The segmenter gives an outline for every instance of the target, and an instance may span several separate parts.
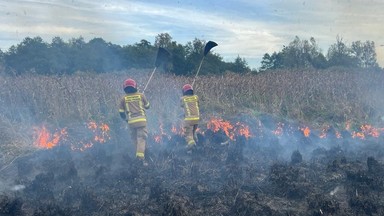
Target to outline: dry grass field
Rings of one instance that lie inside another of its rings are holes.
[[[347,121],[354,122],[358,125],[365,123],[375,124],[379,123],[384,115],[384,98],[382,94],[384,90],[384,73],[371,71],[357,71],[335,68],[327,70],[300,70],[267,72],[259,74],[250,74],[242,75],[230,73],[223,75],[201,76],[196,80],[195,93],[200,96],[203,116],[208,117],[212,115],[230,116],[242,113],[253,115],[264,113],[314,125],[320,125],[324,123],[335,125],[343,124]],[[88,119],[102,119],[108,121],[118,117],[117,112],[117,105],[119,98],[123,95],[122,86],[124,79],[131,77],[137,80],[139,88],[143,89],[149,77],[149,71],[126,71],[126,72],[102,74],[97,75],[93,74],[81,73],[71,76],[52,76],[30,75],[15,77],[0,76],[0,114],[2,118],[17,122],[40,122],[47,121],[59,124],[69,121],[84,121]],[[150,101],[152,108],[148,113],[149,117],[156,121],[173,121],[180,115],[179,100],[182,84],[193,82],[193,77],[187,77],[175,76],[157,72],[149,84],[145,93]]]
[[[271,115],[278,119],[287,119],[307,125],[313,128],[320,128],[326,125],[331,125],[336,128],[344,128],[347,121],[356,130],[363,124],[369,124],[382,128],[384,115],[384,98],[382,94],[384,90],[384,73],[375,71],[350,70],[339,68],[335,68],[327,70],[285,70],[243,75],[231,73],[220,75],[202,76],[198,77],[195,83],[195,92],[200,98],[202,118],[202,126],[213,116],[228,119],[240,115],[256,117],[263,114]],[[32,127],[44,123],[48,123],[57,127],[66,127],[74,123],[83,123],[91,120],[105,122],[113,126],[123,124],[118,115],[118,101],[123,94],[122,85],[123,81],[129,77],[136,79],[139,85],[139,89],[143,89],[150,76],[150,70],[132,70],[105,74],[78,73],[71,76],[56,76],[26,75],[14,77],[10,76],[0,76],[0,124],[2,128],[1,133],[1,145],[3,149],[10,145],[24,146],[19,143],[30,143]],[[176,76],[157,71],[149,84],[145,93],[151,104],[151,109],[147,112],[149,125],[149,130],[158,129],[160,124],[168,128],[174,125],[180,124],[182,112],[180,105],[181,88],[183,84],[193,82],[193,77]]]
[[[53,76],[27,75],[15,77],[0,76],[0,215],[205,215],[383,215],[384,211],[384,159],[383,136],[384,96],[384,73],[380,72],[339,69],[335,68],[328,70],[304,70],[278,71],[243,75],[228,73],[223,75],[201,76],[196,80],[195,91],[200,98],[202,118],[196,150],[190,155],[185,152],[185,141],[179,133],[165,130],[181,123],[182,113],[179,100],[182,84],[193,82],[193,77],[175,76],[157,72],[145,93],[152,106],[147,112],[149,133],[146,156],[150,166],[144,167],[135,158],[126,123],[120,119],[117,104],[123,94],[122,83],[128,77],[136,79],[140,90],[144,88],[151,71],[135,70],[102,74],[77,73],[71,76]],[[219,131],[208,127],[213,117],[225,119],[220,126],[237,125],[240,132],[230,138],[222,126]],[[323,136],[322,132],[325,125],[334,126]],[[367,131],[360,130],[361,124],[367,124]],[[336,137],[336,130],[342,137]],[[248,127],[240,127],[244,122]],[[34,135],[39,132],[38,140]]]

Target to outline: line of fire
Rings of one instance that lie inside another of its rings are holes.
[[[206,133],[210,133],[216,136],[224,137],[223,145],[230,142],[236,142],[237,138],[241,137],[247,140],[252,140],[252,138],[259,138],[265,136],[272,135],[277,138],[285,136],[301,136],[308,139],[316,137],[320,139],[324,139],[332,137],[340,140],[346,138],[360,139],[379,138],[384,132],[384,128],[375,127],[368,124],[361,125],[357,130],[352,130],[350,122],[346,122],[344,130],[337,130],[327,125],[319,130],[313,130],[307,126],[294,126],[286,123],[278,122],[270,131],[266,131],[266,127],[260,120],[254,123],[255,127],[251,127],[245,123],[239,121],[233,122],[221,118],[211,117],[197,132],[200,136],[204,137]],[[110,126],[106,123],[93,121],[89,121],[84,125],[90,134],[83,139],[79,140],[72,140],[69,142],[71,135],[66,128],[56,129],[49,129],[44,125],[34,128],[33,138],[35,147],[43,149],[50,149],[60,145],[68,145],[74,151],[83,151],[97,144],[104,144],[112,139]],[[175,136],[181,136],[184,132],[182,125],[172,125],[171,128],[164,128],[164,125],[161,123],[150,135],[149,140],[155,143],[159,143],[169,142]]]

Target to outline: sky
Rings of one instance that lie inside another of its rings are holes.
[[[377,59],[380,66],[384,67],[384,1],[380,0],[264,0],[131,0],[0,0],[0,48],[4,53],[13,45],[21,43],[24,38],[40,36],[44,41],[49,43],[57,36],[65,40],[82,37],[87,41],[96,38],[102,38],[106,41],[123,46],[137,43],[144,39],[154,44],[157,34],[167,33],[171,36],[173,41],[184,45],[196,38],[205,41],[214,41],[219,44],[210,51],[219,54],[226,62],[232,62],[239,56],[245,59],[251,68],[259,69],[261,60],[264,54],[282,51],[283,45],[288,45],[297,36],[302,40],[308,40],[313,36],[325,55],[329,47],[336,42],[336,38],[340,37],[348,46],[354,41],[374,41],[376,46]]]

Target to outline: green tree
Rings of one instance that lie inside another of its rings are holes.
[[[200,74],[219,74],[224,73],[226,69],[228,69],[227,65],[219,54],[209,52],[206,56],[201,69]],[[234,64],[232,63],[227,63],[230,64]],[[193,73],[197,72],[197,68],[196,71]]]
[[[359,63],[358,64],[358,59],[354,56],[350,48],[344,43],[342,38],[338,36],[337,36],[335,44],[331,45],[329,49],[328,48],[328,53],[327,55],[329,66],[336,66],[353,67],[357,67]]]
[[[148,41],[143,39],[138,43],[133,44],[135,45],[130,45],[123,47],[121,52],[122,54],[122,61],[124,66],[128,68],[150,68],[154,66],[155,61],[157,53],[157,48],[151,45],[152,44]]]
[[[238,55],[234,62],[228,64],[228,69],[233,72],[238,73],[246,73],[251,71],[246,60]]]
[[[258,69],[261,71],[265,71],[269,69],[273,69],[274,65],[275,66],[274,62],[274,58],[271,57],[273,56],[269,55],[271,54],[265,53],[262,59],[261,63],[261,67]]]
[[[294,40],[286,47],[283,48],[282,53],[282,63],[284,68],[301,68],[316,67],[320,66],[325,62],[318,62],[324,60],[323,56],[314,38],[312,36],[309,41],[307,40],[301,40],[297,35]]]
[[[99,73],[117,70],[117,69],[121,69],[121,65],[119,53],[120,47],[112,44],[105,41],[101,38],[94,38],[87,43],[85,47],[85,51],[88,55],[87,68],[92,71]]]
[[[351,49],[352,52],[356,58],[357,58],[359,67],[366,68],[374,67],[378,67],[377,58],[376,60],[375,43],[372,41],[366,41],[364,44],[360,41],[354,41],[356,42],[352,42]]]
[[[186,62],[185,70],[183,74],[194,74],[197,70],[203,57],[203,53],[205,42],[205,41],[196,38],[191,42],[186,42],[188,43],[184,46],[186,57]],[[200,73],[200,74],[204,74],[203,69],[202,67]]]
[[[48,45],[39,37],[33,37],[35,38],[26,37],[21,43],[16,46],[12,46],[9,50],[5,55],[4,59],[7,66],[8,67],[15,71],[16,74],[21,74],[27,71],[33,71],[37,73],[50,73],[49,60]]]
[[[51,71],[55,73],[60,74],[68,73],[70,70],[69,65],[70,67],[68,55],[69,57],[69,49],[68,44],[67,44],[59,37],[53,37],[51,44],[47,47],[49,48],[50,64]]]
[[[68,43],[69,51],[69,56],[67,56],[69,60],[69,67],[71,71],[70,73],[71,73],[78,71],[89,71],[87,67],[87,63],[86,63],[88,59],[87,57],[88,53],[85,52],[85,48],[86,44],[83,37],[77,37],[79,38],[74,38],[70,39]]]
[[[179,44],[174,41],[173,41],[169,47],[168,46],[168,50],[171,54],[171,61],[169,65],[167,65],[167,67],[166,71],[168,71],[178,75],[186,74],[187,69],[186,58],[186,52],[183,45]]]
[[[160,33],[162,34],[158,34],[155,39],[155,47],[160,47],[167,48],[171,46],[172,44],[172,37],[167,33]]]
[[[260,71],[264,71],[269,69],[288,68],[306,68],[310,67],[319,68],[323,68],[327,67],[327,61],[317,44],[315,39],[312,37],[308,40],[301,40],[297,35],[294,40],[290,42],[288,46],[283,46],[283,49],[279,53],[274,52],[272,55],[266,54],[263,57],[261,63]]]

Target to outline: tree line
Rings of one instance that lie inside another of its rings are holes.
[[[312,37],[308,40],[301,40],[297,35],[294,40],[290,42],[288,46],[284,46],[280,52],[275,52],[271,54],[266,53],[262,58],[260,71],[265,71],[271,69],[303,68],[311,67],[318,69],[324,69],[336,66],[342,67],[365,68],[379,69],[379,66],[377,62],[377,57],[375,49],[375,43],[372,41],[360,42],[362,41],[353,41],[349,47],[342,38],[338,36],[335,43],[330,46],[326,55],[323,54],[322,51],[317,44],[316,40]]]
[[[83,37],[73,38],[66,42],[59,37],[54,37],[50,43],[45,42],[41,37],[26,37],[20,44],[11,46],[7,52],[0,51],[0,69],[6,73],[18,75],[27,73],[50,74],[72,74],[78,71],[84,71],[98,73],[102,73],[134,68],[153,68],[158,47],[162,47],[168,50],[171,54],[170,60],[161,66],[161,70],[178,75],[190,75],[195,73],[203,55],[205,41],[196,38],[184,45],[178,43],[167,33],[161,33],[156,36],[154,45],[144,39],[132,45],[118,45],[107,42],[101,38],[95,38],[86,43]],[[377,62],[374,42],[370,41],[363,42],[359,41],[352,42],[351,46],[347,46],[341,38],[337,37],[336,43],[330,46],[327,55],[324,55],[313,37],[308,40],[302,40],[296,36],[294,40],[278,52],[263,55],[260,69],[251,69],[245,59],[239,56],[232,62],[225,62],[219,54],[209,52],[199,74],[216,74],[231,71],[237,73],[253,73],[275,69],[304,68],[310,67],[319,69],[323,69],[334,66],[370,68],[379,68]]]

